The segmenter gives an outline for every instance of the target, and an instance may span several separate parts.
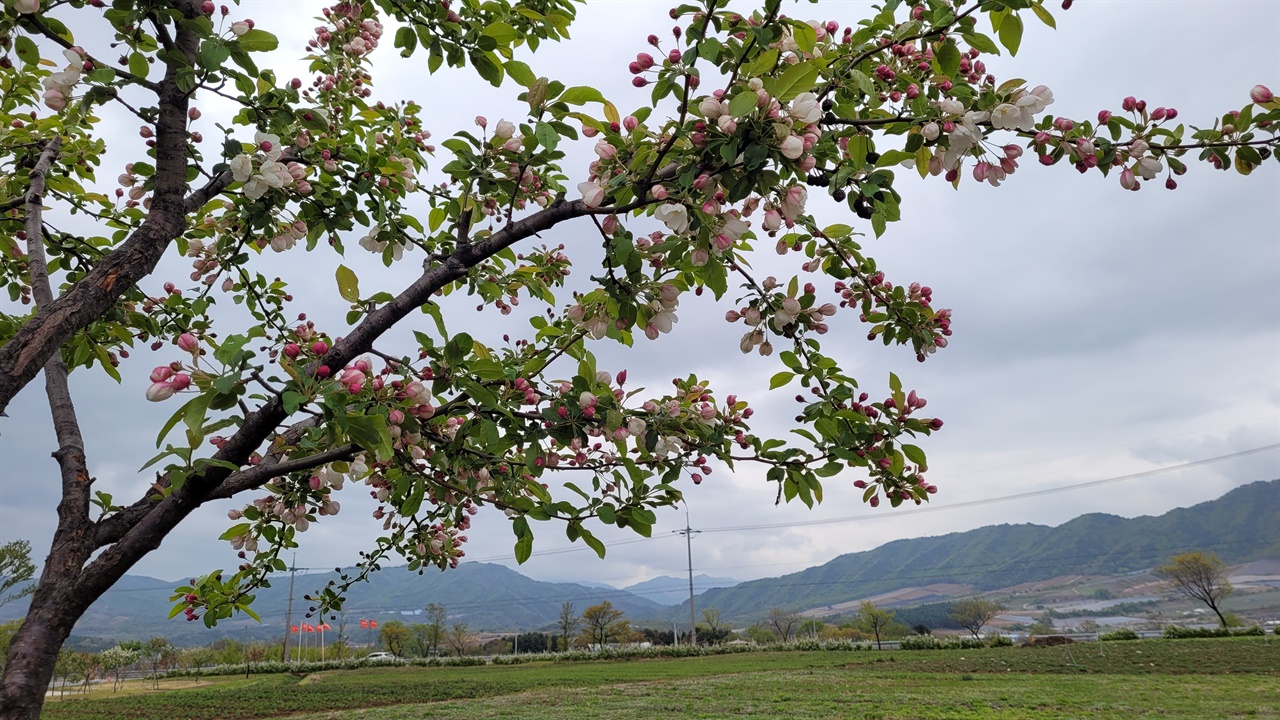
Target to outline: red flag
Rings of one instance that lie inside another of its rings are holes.
[[[362,619],[358,622],[360,622],[360,627],[364,629],[370,628],[369,627],[369,621],[366,619]]]
[[[378,625],[377,621],[375,621],[371,620],[369,624],[370,628],[373,629],[377,629]]]
[[[321,627],[323,631],[327,631],[331,630],[331,626],[327,623],[323,623]]]
[[[291,632],[295,634],[299,633],[299,627],[296,625],[291,625]]]
[[[315,626],[311,625],[305,625],[305,628],[306,632],[310,633],[314,633],[316,630]]]

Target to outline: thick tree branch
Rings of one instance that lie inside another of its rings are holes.
[[[59,519],[58,534],[72,541],[72,555],[80,554],[82,563],[89,553],[89,490],[92,481],[88,474],[83,439],[68,386],[68,370],[60,354],[54,354],[45,365],[46,391],[59,448],[53,454],[61,467],[62,499],[59,505]],[[62,137],[57,137],[48,142],[30,173],[29,190],[26,197],[25,220],[29,275],[37,308],[46,307],[54,301],[45,252],[42,214],[47,175],[62,146]]]
[[[290,473],[308,470],[333,462],[349,460],[362,451],[362,446],[351,443],[310,456],[294,460],[260,464],[251,468],[234,473],[221,483],[207,498],[209,500],[229,498],[241,492],[259,487],[270,480]]]

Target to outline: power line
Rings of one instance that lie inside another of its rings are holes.
[[[1246,456],[1280,448],[1280,443],[1268,445],[1228,454],[1145,471],[1069,485],[1043,489],[985,499],[960,502],[946,505],[931,505],[915,508],[895,510],[889,513],[880,513],[873,515],[860,515],[837,518],[762,524],[745,526],[729,526],[714,528],[704,528],[705,532],[728,532],[830,524],[897,517],[928,512],[935,512],[1028,498],[1131,480]]]

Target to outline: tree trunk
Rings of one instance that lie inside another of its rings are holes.
[[[47,691],[53,678],[55,665],[60,649],[86,607],[72,600],[72,583],[67,581],[45,589],[44,584],[34,597],[29,611],[10,645],[0,688],[0,720],[38,720]]]
[[[1228,624],[1226,618],[1215,603],[1208,603],[1210,608],[1214,611],[1218,618],[1220,623],[1220,627],[1227,628]]]

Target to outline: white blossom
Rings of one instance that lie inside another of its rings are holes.
[[[683,204],[673,203],[668,203],[658,207],[655,213],[655,217],[665,224],[674,234],[685,234],[689,228],[689,220],[687,208]]]
[[[793,99],[789,113],[796,122],[807,125],[818,122],[822,116],[821,104],[816,94],[809,92],[804,92]]]

